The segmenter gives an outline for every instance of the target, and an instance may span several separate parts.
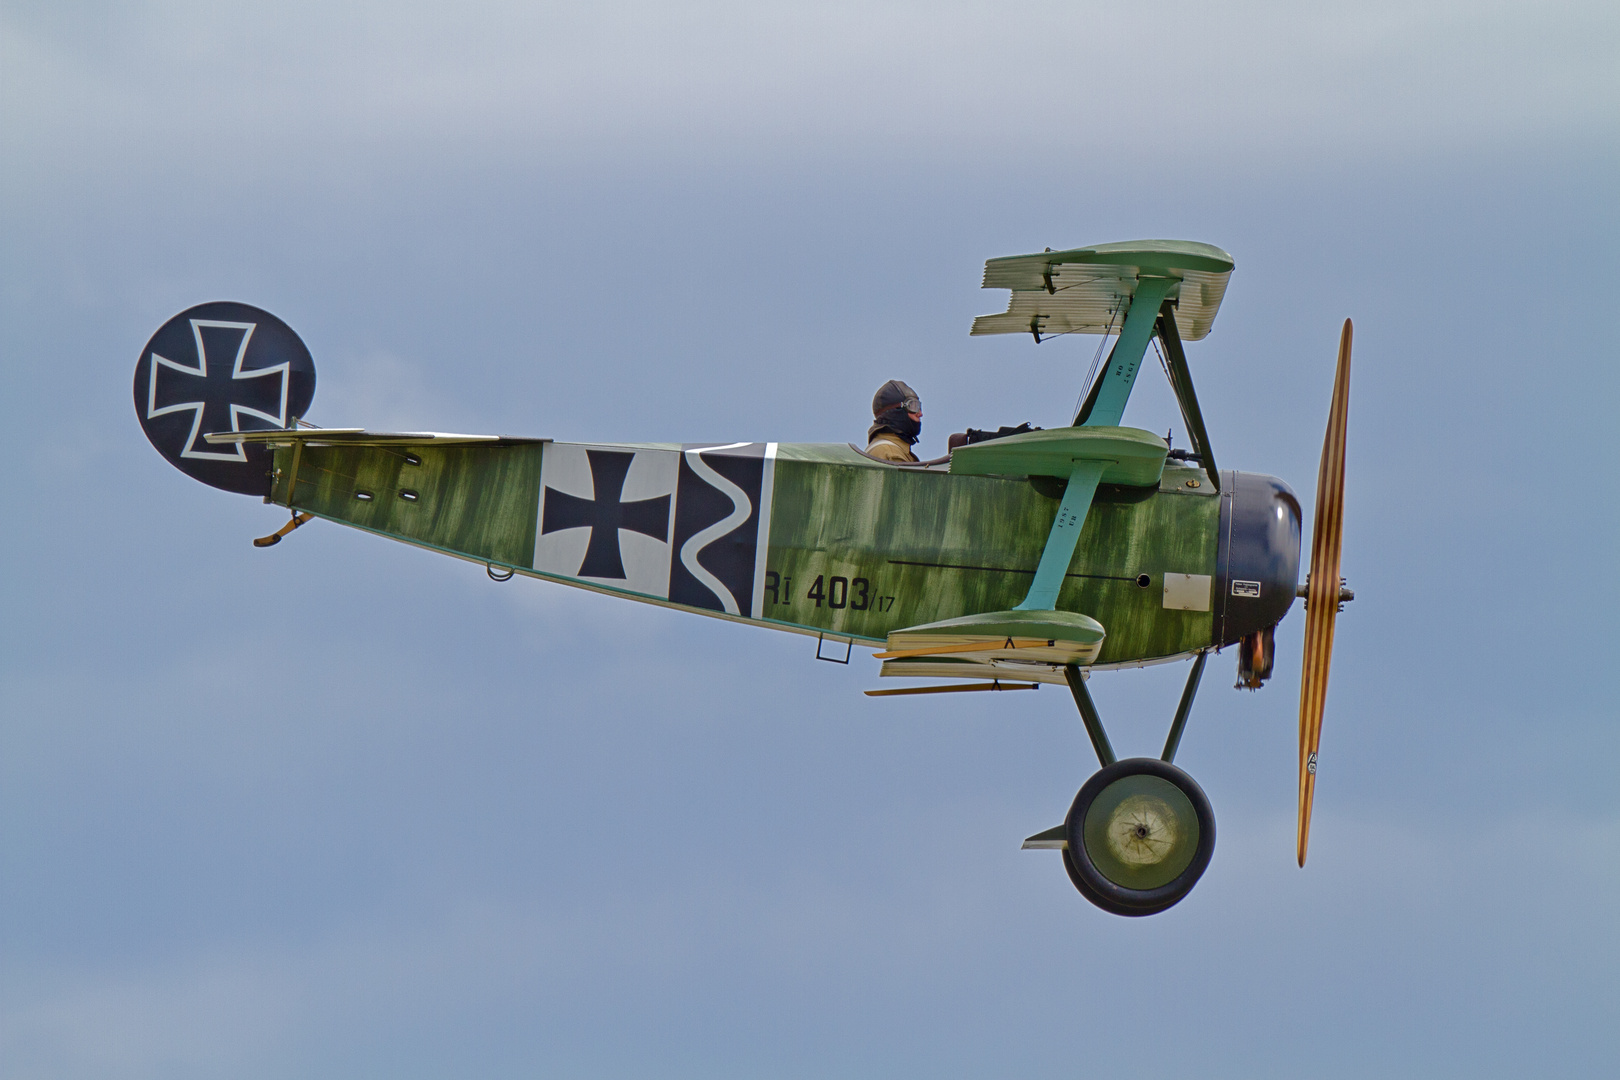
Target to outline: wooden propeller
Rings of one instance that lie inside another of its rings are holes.
[[[1347,318],[1342,331],[1331,407],[1319,469],[1306,604],[1306,616],[1299,719],[1299,796],[1297,841],[1299,866],[1304,867],[1307,853],[1321,726],[1327,689],[1336,616],[1340,605],[1344,472],[1352,335],[1352,322]]]

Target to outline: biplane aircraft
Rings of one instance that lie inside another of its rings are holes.
[[[1236,644],[1239,685],[1258,689],[1273,671],[1273,630],[1299,596],[1307,600],[1299,734],[1298,860],[1304,866],[1335,615],[1352,596],[1339,575],[1351,326],[1344,324],[1318,486],[1309,576],[1298,586],[1302,511],[1289,485],[1269,475],[1218,470],[1182,346],[1211,332],[1234,262],[1224,251],[1198,242],[1142,241],[990,259],[982,285],[1012,291],[1008,311],[975,319],[972,334],[1089,335],[1114,341],[1070,426],[960,442],[941,459],[897,465],[842,443],[577,444],[497,435],[382,432],[308,425],[316,372],[308,349],[283,321],[243,303],[205,303],[175,316],[154,334],[137,363],[133,399],[146,436],[170,463],[199,481],[287,508],[291,520],[255,545],[267,546],[316,517],[482,564],[491,578],[531,577],[818,639],[816,652],[876,648],[882,675],[931,684],[867,692],[882,695],[1067,686],[1102,766],[1080,789],[1062,824],[1029,837],[1024,847],[1057,849],[1076,889],[1100,908],[1124,916],[1164,911],[1189,893],[1212,857],[1216,826],[1207,797],[1175,759],[1209,653]],[[1097,671],[1190,659],[1190,670],[1160,757],[1117,759],[1086,684]],[[1185,451],[1120,420],[1151,346],[1170,379],[1193,447]]]

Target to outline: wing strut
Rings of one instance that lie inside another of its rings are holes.
[[[1054,610],[1105,463],[1096,461],[1076,461],[1068,479],[1067,484],[1027,596],[1014,610],[1023,611],[1039,611]]]
[[[1119,335],[1108,358],[1108,363],[1095,381],[1075,426],[1116,426],[1120,420],[1154,331],[1160,306],[1178,281],[1168,277],[1140,277]],[[1056,608],[1057,599],[1103,470],[1103,461],[1075,460],[1060,504],[1028,594],[1015,610],[1050,610]]]
[[[1153,335],[1160,306],[1179,282],[1171,277],[1144,277],[1138,280],[1119,336],[1110,352],[1107,364],[1095,381],[1075,425],[1118,425],[1150,340]]]
[[[1161,307],[1157,322],[1157,333],[1164,346],[1170,380],[1200,464],[1207,473],[1216,492],[1220,491],[1218,472],[1182,345],[1172,302],[1166,299]]]

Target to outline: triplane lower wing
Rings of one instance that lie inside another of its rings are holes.
[[[1205,244],[1145,240],[990,260],[983,284],[1012,291],[1008,311],[975,320],[973,334],[1102,335],[1114,342],[1070,424],[971,441],[933,462],[904,466],[877,460],[848,445],[770,443],[586,444],[492,435],[308,427],[303,419],[314,393],[314,361],[286,323],[242,303],[201,304],[160,327],[137,363],[134,402],[146,435],[166,458],[195,479],[286,507],[291,519],[261,547],[318,517],[482,564],[496,581],[524,575],[681,610],[818,637],[876,649],[883,677],[931,682],[875,695],[1068,686],[1102,767],[1080,790],[1063,824],[1031,837],[1025,846],[1059,849],[1074,886],[1102,909],[1130,916],[1162,911],[1189,893],[1213,854],[1214,818],[1202,790],[1174,762],[1210,650],[1239,645],[1239,685],[1258,689],[1272,673],[1274,628],[1297,596],[1302,525],[1299,501],[1280,479],[1217,469],[1182,344],[1210,333],[1233,266],[1229,255]],[[1301,717],[1300,861],[1304,859],[1334,613],[1349,594],[1338,577],[1349,344],[1347,323],[1319,491]],[[1085,682],[1096,670],[1194,660],[1161,755],[1117,760]],[[1173,450],[1157,434],[1120,423],[1148,349],[1156,351],[1181,406],[1193,450]]]

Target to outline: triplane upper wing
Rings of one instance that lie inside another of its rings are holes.
[[[1191,241],[1144,240],[991,259],[985,265],[983,287],[1012,289],[1008,312],[975,318],[971,334],[1030,333],[1038,345],[1044,337],[1075,333],[1119,336],[1103,371],[1094,382],[1073,424],[1118,424],[1148,342],[1155,337],[1162,345],[1162,357],[1193,445],[1193,456],[1219,491],[1219,475],[1182,346],[1184,340],[1199,340],[1210,332],[1234,265],[1231,255],[1211,245]]]
[[[1174,309],[1179,338],[1195,342],[1209,334],[1234,265],[1231,255],[1211,245],[1188,241],[1144,240],[991,259],[986,263],[982,287],[1012,289],[1008,311],[976,318],[971,334],[1031,333],[1038,342],[1044,337],[1072,333],[1103,334],[1116,332],[1143,279],[1170,278],[1175,282],[1166,294]]]

